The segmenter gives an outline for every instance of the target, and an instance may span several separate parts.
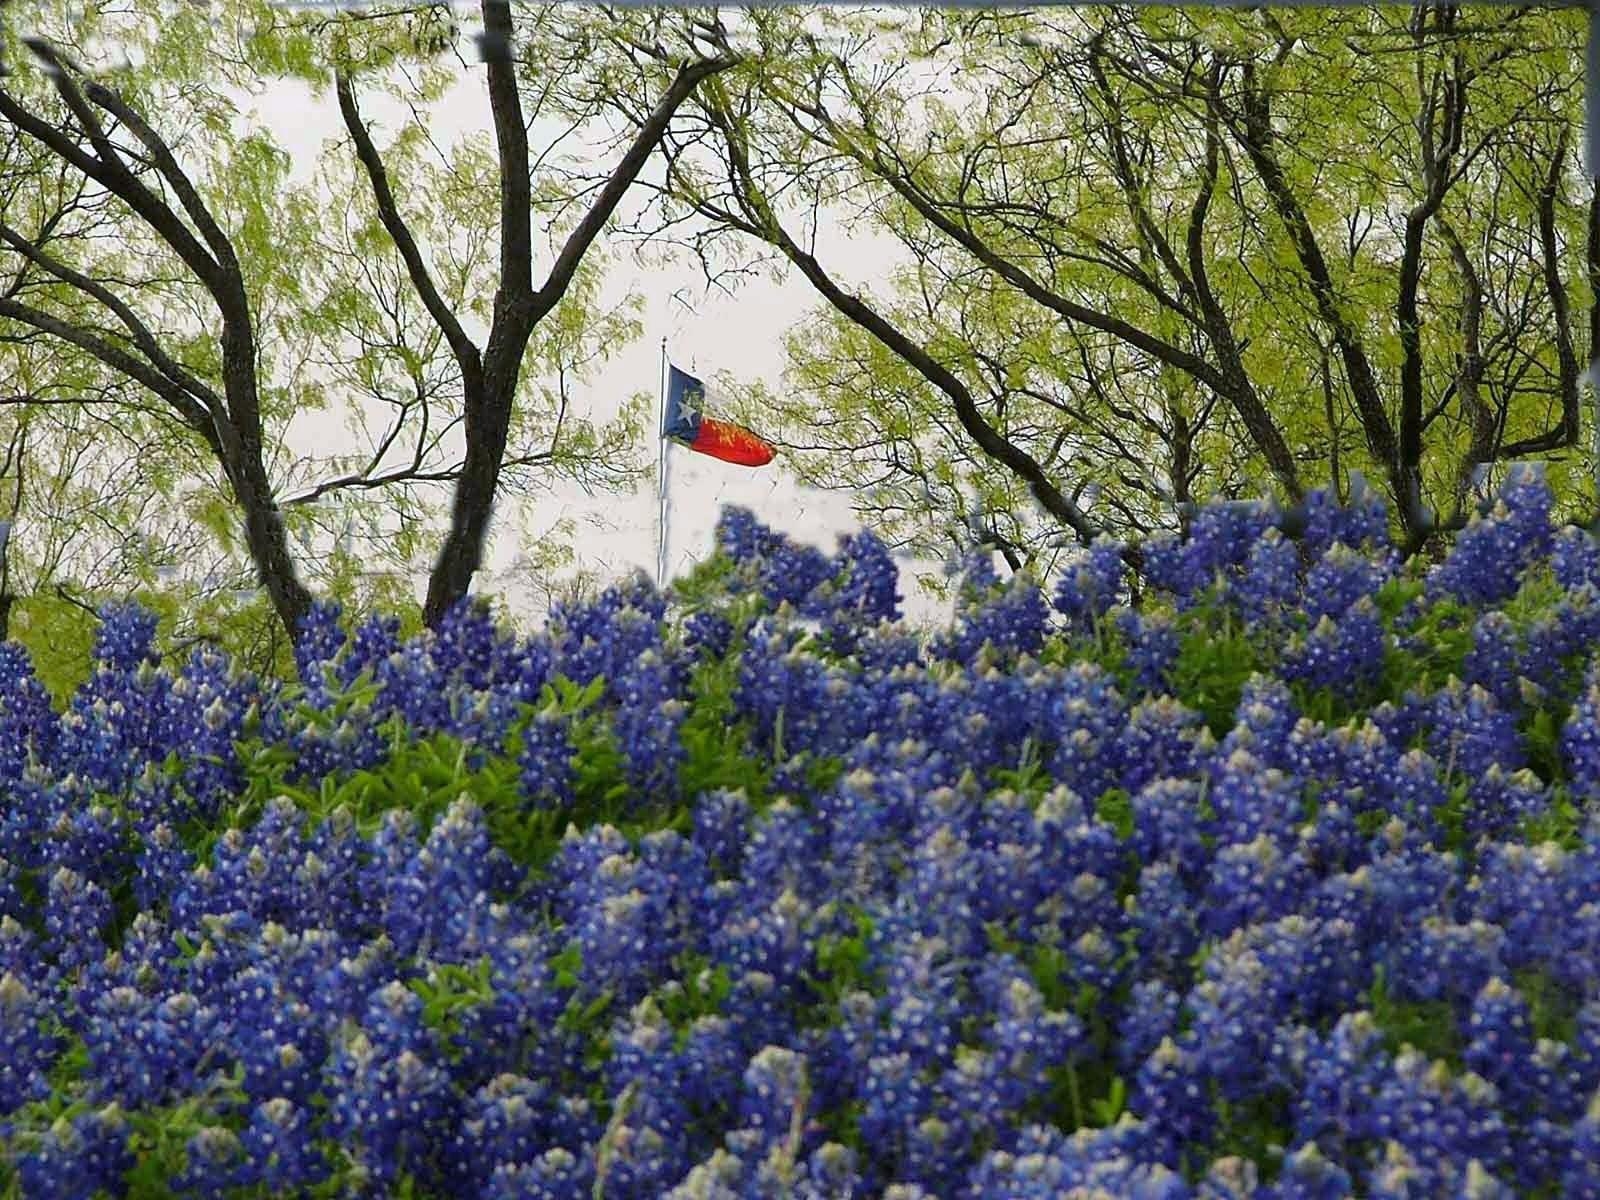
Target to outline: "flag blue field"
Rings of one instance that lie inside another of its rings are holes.
[[[755,467],[767,464],[775,457],[776,451],[772,446],[753,432],[741,426],[705,416],[706,385],[700,379],[670,365],[663,435],[700,453],[735,464]]]

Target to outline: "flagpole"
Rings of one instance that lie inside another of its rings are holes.
[[[664,589],[668,538],[668,490],[669,440],[666,435],[666,410],[668,394],[668,367],[667,340],[664,335],[661,342],[660,399],[658,474],[658,546],[656,580],[658,590]]]

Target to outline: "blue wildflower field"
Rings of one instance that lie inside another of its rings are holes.
[[[0,1195],[15,1196],[654,1198],[835,1197],[1600,1197],[1600,692],[1600,548],[1586,532],[1552,529],[1549,492],[1525,475],[1435,563],[1399,561],[1380,506],[1342,509],[1315,495],[1303,539],[1284,538],[1266,507],[1211,507],[1185,538],[1147,543],[1137,598],[1116,546],[1097,543],[1044,586],[971,563],[951,629],[923,640],[899,624],[895,562],[870,534],[845,537],[832,557],[726,510],[715,557],[663,597],[642,580],[554,612],[545,629],[518,639],[466,604],[438,632],[401,644],[395,621],[316,610],[297,647],[298,681],[254,680],[206,648],[179,664],[155,661],[153,620],[134,607],[104,613],[92,677],[59,715],[16,644],[0,645]]]

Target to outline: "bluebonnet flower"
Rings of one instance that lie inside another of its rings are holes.
[[[327,701],[329,697],[324,675],[327,668],[333,665],[346,644],[347,636],[339,623],[343,607],[337,603],[317,601],[300,621],[294,646],[294,656],[299,675],[314,703]]]
[[[1370,1012],[1359,1010],[1342,1015],[1329,1033],[1317,1039],[1307,1058],[1305,1079],[1294,1114],[1296,1138],[1332,1156],[1334,1162],[1345,1160],[1352,1150],[1377,1137],[1378,1127],[1370,1102],[1389,1075],[1392,1062],[1383,1045],[1382,1033]]]
[[[1077,629],[1086,629],[1110,610],[1122,594],[1122,580],[1126,569],[1122,559],[1123,545],[1111,538],[1098,538],[1087,548],[1076,552],[1066,565],[1056,586],[1053,598],[1053,607],[1068,618],[1070,624]]]
[[[1078,663],[1061,675],[1052,704],[1051,716],[1057,748],[1050,764],[1052,777],[1085,797],[1096,798],[1122,775],[1116,751],[1123,712],[1123,701],[1111,677],[1092,664]]]
[[[1180,1174],[1153,1158],[1159,1148],[1159,1135],[1146,1124],[1125,1114],[1118,1124],[1106,1129],[1083,1129],[1070,1134],[1035,1125],[1024,1130],[1014,1149],[992,1150],[968,1177],[964,1197],[996,1197],[1002,1200],[1042,1200],[1092,1188],[1145,1200],[1188,1200],[1191,1193]]]
[[[1369,545],[1383,550],[1390,543],[1387,509],[1380,495],[1365,488],[1352,497],[1354,503],[1342,506],[1328,489],[1318,488],[1307,494],[1305,501],[1307,517],[1303,539],[1311,555],[1321,555],[1336,542],[1358,549]]]
[[[26,651],[15,642],[0,642],[0,786],[13,785],[21,780],[30,761],[49,762],[54,758],[57,727],[48,692],[36,677]]]
[[[439,665],[441,679],[447,686],[482,691],[515,676],[515,640],[498,628],[487,600],[481,596],[464,596],[453,604],[440,620],[431,649],[432,655]]]
[[[1587,671],[1585,687],[1562,730],[1561,748],[1570,772],[1576,794],[1586,799],[1600,798],[1600,658]]]
[[[1432,708],[1432,729],[1428,745],[1435,758],[1444,763],[1448,776],[1471,779],[1480,776],[1495,762],[1509,771],[1524,766],[1525,754],[1516,727],[1514,715],[1501,709],[1490,694],[1478,685],[1467,686],[1453,678],[1437,695]]]
[[[587,1154],[580,1156],[558,1145],[548,1149],[530,1162],[504,1163],[497,1165],[483,1194],[487,1200],[563,1200],[592,1194],[595,1175],[593,1157]]]
[[[751,808],[748,798],[743,792],[720,789],[697,798],[693,813],[693,840],[700,849],[709,865],[725,877],[736,876],[740,871],[751,818]]]
[[[1542,479],[1525,470],[1510,481],[1486,518],[1474,512],[1466,528],[1457,535],[1445,560],[1433,569],[1428,578],[1429,593],[1450,594],[1468,604],[1486,606],[1501,603],[1515,593],[1525,568],[1549,554],[1553,538],[1549,520],[1552,496]]]
[[[860,1095],[864,1105],[860,1123],[862,1137],[875,1147],[874,1158],[887,1166],[898,1162],[904,1155],[913,1131],[933,1114],[935,1099],[933,1087],[922,1079],[913,1055],[905,1051],[875,1055],[867,1063],[866,1079]]]
[[[191,1193],[334,1186],[322,1146],[349,1146],[344,1185],[381,1191],[405,1172],[440,1193],[515,1197],[610,1193],[723,1195],[1053,1196],[1075,1187],[1150,1196],[1493,1195],[1547,1188],[1583,1196],[1596,1121],[1585,1110],[1600,1080],[1600,822],[1530,847],[1519,830],[1600,788],[1595,680],[1572,673],[1600,629],[1600,598],[1571,536],[1554,542],[1564,594],[1527,624],[1470,604],[1542,567],[1548,508],[1522,479],[1431,590],[1453,596],[1473,641],[1457,683],[1415,686],[1331,728],[1299,712],[1280,674],[1249,679],[1222,744],[1168,687],[1180,644],[1255,610],[1329,618],[1286,672],[1333,685],[1378,681],[1387,636],[1372,594],[1399,570],[1376,512],[1312,508],[1311,580],[1250,504],[1199,518],[1194,542],[1151,546],[1143,611],[1116,606],[1121,564],[1103,547],[1104,583],[1079,578],[1066,608],[1115,623],[1126,657],[1109,667],[1042,665],[1046,609],[1027,579],[1001,587],[991,556],[968,574],[960,627],[930,655],[891,623],[894,579],[872,541],[846,542],[831,560],[754,527],[728,526],[751,587],[774,589],[780,610],[750,629],[733,713],[780,762],[752,793],[673,798],[681,825],[578,829],[529,877],[494,842],[516,815],[458,803],[429,825],[364,793],[315,822],[285,797],[221,831],[215,819],[244,777],[231,745],[246,726],[298,756],[290,777],[308,786],[382,759],[389,741],[451,732],[480,767],[519,729],[528,808],[566,804],[576,748],[565,716],[534,716],[554,675],[605,680],[593,727],[622,751],[637,792],[671,795],[677,712],[698,647],[664,637],[666,598],[637,578],[556,613],[548,631],[516,644],[471,603],[403,646],[393,621],[367,620],[348,640],[325,610],[299,646],[310,689],[258,682],[203,650],[175,673],[153,657],[147,616],[113,615],[95,671],[59,721],[18,655],[0,652],[0,855],[0,1098],[11,1119],[0,1140],[24,1190],[49,1170],[85,1195],[80,1160],[104,1159],[115,1192],[137,1146],[76,1110],[50,1130],[33,1099],[162,1107],[239,1089],[224,1110],[201,1100],[202,1133],[165,1186]],[[1383,1005],[1434,1003],[1470,1074],[1391,1055],[1363,1004],[1378,978]],[[1026,1123],[1059,1117],[1065,1064],[1131,1082],[1133,1119],[1072,1135]],[[1281,1172],[1268,1184],[1212,1142],[1240,1134],[1238,1102],[1267,1099],[1293,1126]],[[1532,980],[1577,1003],[1572,1042],[1534,1036]],[[1559,765],[1523,718],[1572,703]],[[1515,575],[1469,578],[1488,545],[1514,549]],[[366,672],[377,694],[328,719],[334,693]],[[992,792],[985,777],[1028,760],[1047,769],[1044,791],[1021,775]],[[471,996],[438,1015],[421,998],[453,977]],[[1283,663],[1285,631],[1261,626],[1262,663]],[[1428,603],[1413,603],[1394,627],[1414,637]],[[805,780],[817,766],[842,768],[833,783]],[[1221,608],[1194,604],[1219,581]],[[63,1060],[77,1078],[50,1094]]]
[[[1329,689],[1348,698],[1376,680],[1382,670],[1385,647],[1385,634],[1375,606],[1369,597],[1363,596],[1337,618],[1325,614],[1320,617],[1308,635],[1291,639],[1288,659],[1283,666],[1284,678],[1302,681],[1312,689]]]
[[[778,546],[770,552],[760,571],[758,587],[772,611],[787,603],[806,618],[819,619],[832,607],[828,599],[817,594],[837,575],[838,567],[830,557],[817,547],[797,543],[785,537]]]
[[[1158,694],[1168,689],[1180,651],[1180,637],[1171,615],[1160,611],[1138,611],[1127,608],[1118,608],[1112,618],[1127,647],[1127,665],[1133,671],[1137,685],[1147,693]]]
[[[1571,890],[1576,883],[1581,890],[1579,861],[1552,842],[1535,848],[1512,843],[1486,846],[1470,901],[1473,915],[1504,936],[1504,954],[1508,967],[1513,969],[1542,962],[1558,967],[1569,948],[1572,921],[1581,902]]]
[[[1141,548],[1144,556],[1143,575],[1149,587],[1166,593],[1181,600],[1204,583],[1191,578],[1183,551],[1183,543],[1177,534],[1170,530],[1159,530],[1145,538]]]
[[[252,1098],[262,1101],[280,1099],[303,1106],[309,1103],[318,1084],[318,1070],[327,1054],[327,1040],[309,1005],[280,991],[282,983],[264,971],[245,971],[235,979],[235,987],[255,985],[231,1016],[230,1050],[244,1071],[243,1087]]]
[[[740,660],[739,681],[734,699],[740,711],[754,719],[758,745],[774,754],[817,748],[818,735],[834,706],[828,693],[829,671],[821,662],[797,649],[798,631],[771,627],[764,621],[757,625]]]
[[[575,752],[568,733],[569,721],[553,705],[536,711],[522,730],[523,745],[520,760],[523,794],[532,804],[559,808],[571,802],[574,775],[572,761]]]
[[[1316,1143],[1307,1143],[1285,1154],[1281,1172],[1276,1183],[1262,1190],[1263,1200],[1342,1200],[1354,1193],[1353,1181],[1349,1172],[1323,1155]]]
[[[1274,1076],[1282,1069],[1274,1061],[1280,1026],[1293,1014],[1292,997],[1281,982],[1291,977],[1283,972],[1284,963],[1270,961],[1269,956],[1237,932],[1207,957],[1203,979],[1191,990],[1187,1003],[1194,1017],[1190,1032],[1198,1060],[1207,1077],[1216,1083],[1220,1095],[1232,1104],[1261,1095],[1282,1081]]]
[[[662,645],[662,619],[666,604],[642,572],[626,583],[606,588],[594,602],[573,604],[561,601],[552,606],[548,625],[552,651],[551,668],[580,685],[588,685],[595,677],[605,677],[608,687],[623,676],[627,664],[633,663],[645,650]]]
[[[1478,619],[1473,628],[1473,643],[1462,664],[1464,682],[1481,686],[1492,695],[1502,708],[1515,707],[1521,695],[1518,685],[1519,648],[1516,631],[1505,613],[1497,610],[1486,613]]]
[[[442,664],[433,654],[435,642],[433,634],[426,633],[405,643],[377,666],[376,675],[385,714],[400,715],[407,728],[422,734],[448,729],[452,723],[452,703],[456,693],[440,679]]]
[[[1166,859],[1177,867],[1186,883],[1195,886],[1209,869],[1211,852],[1204,840],[1207,826],[1200,813],[1201,786],[1196,780],[1157,779],[1138,791],[1131,802],[1134,825],[1131,846],[1138,860],[1150,866]]]
[[[1143,979],[1133,985],[1128,1003],[1119,1023],[1117,1052],[1118,1062],[1124,1074],[1131,1075],[1160,1044],[1165,1039],[1177,1036],[1182,996],[1160,979]]]
[[[676,792],[676,769],[684,757],[677,731],[687,706],[674,695],[674,674],[656,650],[645,650],[618,687],[619,699],[613,717],[613,729],[625,759],[630,779],[639,795],[660,804]]]
[[[1374,599],[1381,586],[1398,571],[1398,556],[1393,552],[1381,555],[1364,554],[1341,542],[1328,547],[1307,572],[1304,590],[1304,610],[1313,624],[1323,616],[1338,617],[1363,598]]]
[[[949,633],[936,636],[930,648],[935,656],[969,666],[978,661],[980,651],[987,645],[1003,661],[1013,663],[1022,655],[1038,655],[1047,632],[1048,604],[1038,584],[1024,572],[1012,576],[1003,586],[995,579],[991,555],[981,554],[969,557],[956,610],[956,624]]]
[[[899,668],[923,664],[923,640],[900,624],[881,624],[864,634],[855,644],[854,653],[863,673],[863,679],[890,674]]]
[[[1468,782],[1465,798],[1467,803],[1464,819],[1464,830],[1472,840],[1503,837],[1518,827],[1522,822],[1543,812],[1549,805],[1548,791],[1535,774],[1526,768],[1508,773],[1497,763],[1492,763],[1482,775]]]
[[[365,1032],[357,1031],[329,1060],[325,1083],[334,1098],[329,1115],[331,1131],[348,1142],[373,1178],[387,1182],[404,1170],[425,1167],[452,1113],[452,1099],[446,1074],[414,1050],[406,1049],[392,1055],[381,1050]]]
[[[580,977],[584,989],[591,997],[607,990],[630,1003],[647,991],[668,963],[674,947],[656,934],[666,919],[670,896],[655,874],[631,858],[615,854],[602,862],[598,869],[596,895],[579,909],[572,926],[572,938],[579,944],[582,966]]]
[[[1563,1195],[1579,1200],[1589,1200],[1600,1195],[1600,1092],[1597,1092],[1582,1119],[1574,1125],[1570,1156],[1561,1180]]]
[[[1085,1058],[1092,1049],[1087,1029],[1074,1014],[1049,1010],[1041,991],[1015,960],[1006,956],[992,960],[984,977],[986,1007],[997,1013],[994,1023],[985,1035],[986,1049],[978,1058],[979,1070],[961,1072],[970,1087],[958,1108],[983,1127],[1008,1123],[1034,1098],[1048,1092],[1051,1073],[1069,1062]]]
[[[1573,678],[1585,662],[1587,649],[1600,634],[1600,592],[1590,586],[1564,595],[1553,605],[1540,612],[1527,627],[1517,668],[1520,674],[1547,691],[1557,690],[1568,696],[1582,680]]]
[[[375,676],[379,665],[401,649],[398,618],[373,613],[352,632],[346,641],[343,654],[337,657],[337,676],[342,687],[350,688],[364,671]],[[316,651],[326,659],[334,657],[339,649],[330,638]]]
[[[1259,1170],[1252,1160],[1235,1155],[1229,1155],[1213,1162],[1204,1178],[1198,1184],[1194,1195],[1200,1200],[1244,1200],[1258,1195],[1259,1183]]]
[[[1136,930],[1141,966],[1151,977],[1171,982],[1186,982],[1187,963],[1199,945],[1200,938],[1193,896],[1171,863],[1157,860],[1141,870],[1138,891],[1130,901],[1132,927]]]
[[[861,628],[898,620],[900,616],[899,572],[891,554],[881,540],[869,531],[841,536],[835,564],[842,580],[831,600],[827,620],[834,629],[846,624]]]
[[[1277,528],[1268,528],[1256,539],[1239,579],[1232,589],[1230,600],[1247,621],[1257,625],[1277,618],[1301,597],[1300,552]]]
[[[59,962],[68,968],[85,964],[104,953],[102,932],[111,921],[112,903],[109,895],[99,886],[67,867],[61,867],[50,876],[45,914],[45,928]]]
[[[715,611],[701,610],[690,614],[684,623],[684,645],[696,658],[719,659],[725,655],[732,641],[734,630],[733,623],[725,616]]]
[[[1427,702],[1416,690],[1407,690],[1399,705],[1387,699],[1371,710],[1369,718],[1380,730],[1390,745],[1397,747],[1410,746],[1425,723]]]
[[[1210,787],[1206,794],[1212,815],[1206,826],[1224,846],[1247,842],[1265,835],[1281,845],[1290,845],[1303,815],[1303,802],[1291,778],[1276,768],[1264,768],[1247,749],[1234,750],[1226,759],[1213,760],[1210,773]]]
[[[1575,590],[1590,584],[1600,588],[1600,545],[1590,533],[1574,525],[1568,525],[1552,534],[1550,563],[1555,579],[1564,589]]]
[[[225,1126],[205,1126],[191,1137],[186,1146],[187,1165],[174,1181],[180,1193],[196,1195],[211,1200],[219,1200],[233,1193],[239,1185],[250,1182],[252,1178],[248,1170],[248,1156],[238,1136]]]
[[[1287,853],[1265,832],[1249,842],[1229,845],[1218,852],[1202,903],[1201,930],[1212,936],[1222,937],[1245,924],[1276,919],[1291,914],[1311,882],[1307,866],[1298,851]]]
[[[1183,552],[1186,576],[1203,588],[1210,585],[1228,569],[1240,566],[1247,560],[1252,548],[1274,523],[1275,513],[1269,504],[1261,501],[1237,501],[1208,504],[1193,518]]]
[[[51,1092],[47,1073],[60,1048],[60,1039],[47,1029],[46,1021],[50,1014],[48,999],[22,978],[8,971],[0,975],[0,1116],[6,1116],[28,1102],[43,1099]]]
[[[1186,1039],[1180,1042],[1168,1037],[1163,1040],[1139,1068],[1132,1091],[1132,1109],[1152,1126],[1154,1143],[1161,1162],[1168,1166],[1177,1166],[1182,1146],[1207,1142],[1216,1126],[1216,1112],[1210,1096],[1203,1064],[1196,1047]]]
[[[176,1090],[196,1085],[196,1073],[211,1053],[213,1040],[219,1033],[217,1012],[188,992],[178,992],[162,997],[147,995],[130,986],[117,986],[94,998],[88,1005],[83,1037],[89,1060],[89,1072],[99,1096],[132,1107],[162,1103]]]
[[[1415,1050],[1403,1049],[1393,1062],[1390,1076],[1373,1100],[1374,1123],[1377,1137],[1395,1143],[1431,1171],[1454,1172],[1474,1158],[1492,1171],[1509,1164],[1510,1144],[1505,1124],[1497,1108],[1499,1098],[1493,1086],[1470,1071],[1457,1078],[1442,1061],[1432,1062]]]
[[[715,543],[719,551],[729,557],[736,565],[763,559],[778,547],[780,536],[757,520],[753,512],[740,506],[724,505],[718,518],[714,532]]]
[[[1120,785],[1132,794],[1158,778],[1181,778],[1196,773],[1200,764],[1214,747],[1215,743],[1200,714],[1170,696],[1140,701],[1130,709],[1116,757],[1125,764]]]
[[[92,657],[105,670],[118,673],[131,673],[154,654],[153,644],[158,622],[154,614],[135,604],[104,606],[100,612],[100,623],[96,631]]]
[[[129,1146],[129,1129],[121,1108],[114,1104],[80,1113],[71,1119],[62,1117],[41,1134],[33,1136],[17,1156],[15,1166],[17,1178],[26,1195],[51,1200],[76,1200],[96,1194],[102,1189],[113,1194],[120,1190],[125,1173],[135,1160]]]
[[[1401,936],[1389,951],[1391,988],[1397,998],[1418,1001],[1448,1000],[1465,1007],[1490,978],[1508,969],[1504,959],[1506,940],[1503,930],[1480,921],[1457,925],[1432,916]]]
[[[251,1113],[250,1121],[241,1138],[243,1150],[249,1160],[249,1176],[274,1193],[289,1193],[315,1185],[328,1176],[329,1168],[310,1136],[307,1110],[282,1096],[259,1103]]]
[[[798,1114],[803,1117],[810,1093],[805,1057],[783,1047],[767,1046],[753,1057],[744,1072],[739,1114],[740,1128],[758,1132],[765,1140],[774,1141],[786,1137]]]
[[[185,710],[173,713],[174,739],[188,746],[192,756],[184,771],[184,788],[193,800],[195,813],[211,820],[227,797],[237,793],[242,783],[242,774],[234,749],[246,712],[244,705],[229,702],[234,698],[209,689],[191,689],[188,676],[179,679],[173,688],[174,699],[180,696]]]

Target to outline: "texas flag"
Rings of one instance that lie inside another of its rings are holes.
[[[693,450],[730,463],[755,467],[770,463],[777,453],[773,447],[748,429],[705,416],[702,411],[707,389],[701,380],[669,365],[669,378],[663,435]]]

